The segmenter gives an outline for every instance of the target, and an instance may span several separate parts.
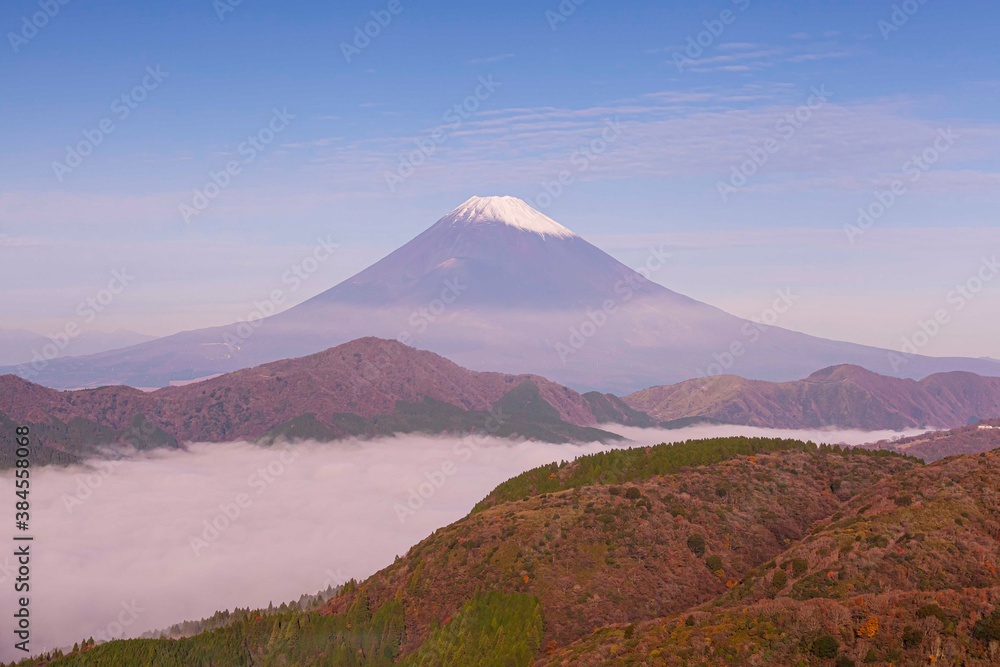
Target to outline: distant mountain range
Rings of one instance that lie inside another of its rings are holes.
[[[936,665],[995,666],[1000,635],[1000,578],[995,557],[1000,550],[1000,452],[959,457],[928,466],[893,453],[821,447],[799,441],[729,438],[606,452],[531,470],[500,485],[463,519],[437,530],[388,567],[361,582],[349,581],[332,600],[303,609],[296,605],[215,615],[214,630],[186,638],[116,641],[21,664],[58,667],[80,665],[352,665],[356,667],[456,667],[498,665],[546,667],[616,665]]]
[[[94,331],[80,331],[74,336],[63,335],[52,338],[24,329],[0,329],[0,365],[10,365],[29,364],[36,359],[46,360],[60,357],[89,355],[127,347],[154,340],[156,337],[122,329],[110,332]]]
[[[96,453],[102,445],[127,444],[139,449],[177,447],[186,442],[262,441],[306,439],[328,442],[354,437],[367,438],[403,433],[480,434],[557,442],[621,440],[616,425],[675,428],[701,423],[735,424],[768,428],[844,428],[866,430],[956,427],[1000,414],[1000,379],[956,372],[934,375],[919,381],[887,378],[853,366],[830,367],[798,382],[774,383],[724,376],[647,389],[622,398],[596,392],[580,393],[540,376],[470,371],[434,353],[414,349],[395,341],[367,337],[306,357],[275,362],[196,383],[148,392],[123,386],[71,391],[53,390],[12,375],[0,376],[0,426],[30,425],[40,445],[35,463],[68,463]],[[10,452],[0,457],[0,468],[10,464]]]
[[[983,419],[1000,416],[1000,378],[957,372],[935,374],[918,381],[881,376],[855,365],[826,368],[801,381],[777,383],[751,380],[733,376],[721,376],[688,381],[674,385],[654,387],[630,394],[623,399],[627,405],[659,422],[696,417],[715,422],[773,428],[816,428],[831,427],[867,430],[958,427]]]
[[[958,370],[1000,376],[1000,363],[987,359],[931,358],[822,339],[738,318],[660,286],[670,262],[669,248],[654,248],[635,271],[518,199],[507,197],[474,197],[378,263],[310,300],[266,320],[187,332],[110,352],[0,369],[57,389],[120,384],[149,388],[224,373],[282,359],[309,355],[360,337],[378,336],[431,350],[467,367],[517,374],[539,374],[576,389],[628,393],[643,387],[726,373],[762,380],[789,381],[832,365],[853,364],[887,375],[918,379],[937,372]],[[796,305],[787,296],[770,318]],[[614,221],[627,230],[628,220]]]

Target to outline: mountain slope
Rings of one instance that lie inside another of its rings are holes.
[[[856,497],[779,557],[744,575],[740,583],[711,603],[678,616],[654,620],[628,628],[608,628],[538,663],[542,665],[633,664],[652,654],[660,665],[686,664],[696,656],[702,665],[830,664],[838,656],[842,664],[949,665],[995,665],[1000,655],[1000,577],[996,565],[1000,542],[1000,451],[956,458],[895,475]]]
[[[971,667],[995,667],[1000,657],[995,636],[1000,624],[1000,587],[975,590],[909,591],[875,595],[861,595],[847,602],[819,599],[802,602],[784,597],[725,610],[694,611],[654,621],[602,628],[574,645],[539,658],[534,667],[603,667],[609,665],[663,665],[673,667],[696,665],[707,667],[798,665],[811,667],[861,665],[912,667],[939,665]]]
[[[411,550],[405,559],[368,581],[359,590],[374,606],[403,595],[418,628],[453,612],[454,604],[484,586],[535,595],[541,600],[546,620],[546,642],[565,643],[599,625],[685,608],[725,590],[725,584],[705,568],[704,559],[685,545],[694,533],[701,534],[709,550],[723,555],[732,574],[764,561],[783,548],[783,540],[803,536],[813,521],[837,508],[842,499],[828,490],[831,479],[844,479],[843,499],[890,471],[911,465],[902,459],[797,455],[789,453],[765,457],[766,452],[805,444],[732,439],[661,447],[661,459],[697,462],[712,452],[745,446],[759,453],[760,466],[746,465],[746,459],[659,477],[636,458],[648,450],[600,455],[562,467],[546,467],[507,482],[464,521],[444,529]],[[608,480],[614,480],[614,461],[638,466],[630,481],[621,485],[583,484],[555,492],[521,487],[521,478],[572,479],[579,465],[592,460],[608,462]],[[517,501],[495,496],[511,484],[518,486]],[[334,614],[352,602],[349,595],[328,603]],[[419,641],[424,633],[414,630],[412,641]],[[784,464],[798,473],[777,471]],[[767,487],[774,495],[753,491]],[[719,485],[725,485],[727,494],[718,494]]]
[[[838,366],[822,370],[801,381],[781,383],[748,380],[733,376],[722,376],[693,380],[675,385],[654,387],[628,395],[623,400],[631,408],[644,412],[659,421],[699,417],[726,423],[775,428],[803,428],[834,427],[872,430],[963,426],[981,417],[1000,415],[1000,379],[959,372],[932,375],[919,381],[882,376],[855,366]]]
[[[1000,363],[986,359],[936,359],[912,355],[904,363],[887,350],[822,339],[744,320],[667,289],[653,280],[666,280],[670,258],[664,249],[652,249],[640,271],[633,270],[519,200],[507,197],[473,197],[380,262],[310,300],[266,320],[187,332],[120,350],[79,358],[53,360],[39,367],[2,368],[48,386],[70,388],[114,384],[150,387],[232,371],[290,357],[305,356],[360,337],[379,336],[430,349],[468,368],[489,368],[511,373],[537,373],[583,390],[630,392],[639,387],[686,380],[720,369],[757,379],[783,381],[798,378],[815,369],[840,364],[855,364],[883,374],[913,377],[958,370],[1000,376]]]
[[[929,463],[952,456],[988,452],[1000,447],[1000,418],[981,422],[977,424],[947,431],[937,431],[910,437],[877,442],[864,446],[870,449],[884,449],[913,456]]]
[[[558,442],[577,440],[612,440],[621,438],[596,428],[597,422],[588,401],[574,391],[537,376],[471,372],[433,353],[415,350],[396,342],[371,338],[358,340],[309,357],[280,361],[181,387],[170,387],[149,393],[123,386],[62,392],[29,383],[14,376],[0,376],[0,414],[15,422],[32,426],[41,443],[53,449],[88,454],[98,445],[124,440],[140,448],[190,441],[213,442],[301,437],[323,440],[411,432],[485,433],[501,437],[518,436]]]

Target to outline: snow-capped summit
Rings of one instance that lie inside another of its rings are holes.
[[[498,307],[520,309],[583,309],[615,297],[622,284],[642,282],[633,271],[554,220],[541,213],[522,200],[508,197],[473,197],[456,208],[409,242],[369,268],[302,305],[298,314],[316,307],[347,303],[384,307],[418,307],[438,299],[444,285],[462,285],[461,308]],[[288,310],[288,320],[297,315]]]
[[[565,238],[577,237],[575,233],[532,207],[522,200],[509,196],[496,196],[484,197],[474,196],[455,209],[439,222],[446,224],[470,226],[483,223],[501,223],[512,227],[546,236]]]

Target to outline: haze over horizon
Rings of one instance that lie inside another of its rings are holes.
[[[896,349],[942,308],[950,319],[920,352],[937,356],[999,357],[1000,280],[981,280],[1000,235],[997,225],[1000,71],[991,51],[998,10],[992,3],[924,4],[901,22],[890,4],[846,1],[827,12],[748,0],[693,7],[682,3],[635,3],[626,13],[611,5],[583,3],[560,15],[560,3],[470,7],[453,1],[426,6],[401,1],[386,20],[387,3],[347,7],[308,2],[289,7],[207,2],[175,7],[115,2],[107,15],[81,3],[66,3],[35,35],[22,22],[39,10],[36,2],[6,2],[0,15],[9,46],[3,53],[5,79],[20,94],[0,101],[6,119],[0,165],[1,328],[25,328],[51,335],[73,321],[97,332],[123,328],[154,336],[241,320],[324,240],[338,250],[316,266],[282,308],[304,301],[377,261],[473,195],[516,195],[632,267],[654,247],[668,250],[674,262],[652,278],[668,288],[747,318],[758,317],[783,289],[801,297],[779,326],[824,337]],[[135,277],[91,322],[80,319],[79,306],[102,291],[122,268]],[[860,235],[844,231],[884,197],[897,179],[904,184],[892,204]],[[771,139],[777,147],[735,192],[719,191]],[[234,159],[241,165],[201,210],[197,198]],[[107,120],[112,126],[77,164],[68,155]],[[373,13],[387,23],[362,47],[350,47]],[[978,278],[983,287],[959,309],[948,295]],[[543,70],[565,85],[540,85]],[[959,42],[940,42],[943,33],[963,35]]]

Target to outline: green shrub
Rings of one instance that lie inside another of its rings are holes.
[[[699,533],[695,533],[690,535],[687,541],[688,548],[699,558],[704,556],[706,549],[706,543],[704,537]]]
[[[876,536],[869,536],[866,540],[867,544],[873,547],[881,548],[885,548],[889,546],[889,541],[886,536],[882,535],[878,535]]]
[[[772,580],[772,586],[777,590],[783,589],[787,583],[788,579],[787,573],[783,569],[779,569],[775,571]]]
[[[931,617],[937,618],[943,625],[947,624],[950,620],[944,610],[937,603],[932,603],[918,609],[916,614],[918,619],[925,619]]]
[[[870,664],[878,662],[878,656],[876,651],[874,647],[868,649],[868,651],[864,659],[864,663]]]
[[[832,634],[826,634],[817,638],[813,643],[811,647],[810,652],[815,656],[822,659],[829,659],[834,658],[838,655],[840,648],[839,642]]]
[[[537,599],[524,595],[491,591],[476,594],[446,624],[434,629],[422,645],[401,663],[407,667],[463,667],[467,665],[530,665],[540,648],[544,626],[541,607]],[[343,659],[325,664],[377,665],[390,663],[379,655],[363,662]],[[504,662],[483,660],[485,651],[504,658]],[[293,664],[310,664],[302,661]]]
[[[794,578],[798,578],[804,575],[808,570],[808,561],[802,558],[796,558],[791,561]]]
[[[856,667],[855,662],[851,659],[846,656],[839,656],[836,661],[836,667]]]
[[[720,556],[716,555],[711,555],[706,560],[706,565],[710,571],[714,572],[713,573],[723,569],[723,562]]]
[[[924,632],[907,626],[904,630],[902,639],[904,648],[908,650],[919,647],[922,643],[924,639]]]
[[[995,641],[1000,641],[1000,607],[992,612],[989,616],[985,617],[976,623],[973,629],[973,637],[986,642]]]
[[[625,499],[636,500],[642,497],[642,494],[639,488],[635,487],[629,487],[625,493]]]

